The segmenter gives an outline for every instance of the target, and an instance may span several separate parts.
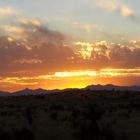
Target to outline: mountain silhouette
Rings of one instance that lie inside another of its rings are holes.
[[[7,96],[11,93],[8,92],[0,91],[0,96]]]
[[[92,90],[110,90],[108,91],[113,90],[126,91],[140,91],[140,86],[117,86],[110,84],[106,85],[102,85],[98,84],[100,85],[91,85],[86,87],[85,89]]]
[[[47,94],[48,92],[48,91],[40,88],[38,89],[33,90],[28,88],[26,88],[26,89],[18,91],[12,93],[13,96],[19,96],[32,95],[43,94]]]
[[[39,88],[37,89],[32,90],[34,89],[25,88],[25,89],[10,93],[11,92],[8,92],[0,91],[0,96],[21,96],[34,95],[47,94],[51,93],[67,91],[71,91],[78,90],[78,88],[72,89],[74,88],[70,88],[62,90],[57,89],[53,90],[48,90]],[[92,91],[96,90],[94,91],[99,90],[105,90],[109,91],[113,90],[120,91],[140,91],[140,86],[117,86],[110,84],[106,85],[102,85],[98,84],[99,85],[90,85],[80,90],[94,90]]]

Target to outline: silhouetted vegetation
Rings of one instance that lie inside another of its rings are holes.
[[[64,91],[61,93],[50,94],[35,96],[6,97],[0,97],[0,139],[3,140],[66,140],[140,140],[140,124],[139,126],[140,118],[140,92],[118,91],[113,90],[111,91],[104,91],[76,90],[74,91]]]

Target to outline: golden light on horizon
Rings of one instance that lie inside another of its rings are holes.
[[[20,87],[19,86],[27,87],[30,86],[30,87],[35,88],[40,87],[48,89],[54,89],[59,88],[57,89],[74,88],[83,88],[91,84],[110,84],[110,83],[119,85],[123,84],[122,79],[129,79],[127,82],[127,80],[125,81],[126,85],[128,83],[135,77],[139,78],[140,76],[140,68],[132,69],[113,69],[110,68],[106,69],[97,70],[79,71],[71,71],[59,72],[55,72],[51,74],[43,75],[28,77],[9,77],[1,78],[0,80],[0,84],[7,84],[7,85],[12,87],[12,85]]]

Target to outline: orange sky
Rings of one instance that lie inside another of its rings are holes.
[[[52,89],[56,89],[75,88],[83,88],[89,85],[103,84],[103,85],[111,83],[111,84],[120,85],[135,85],[139,82],[140,78],[140,69],[102,69],[104,70],[96,71],[83,71],[63,72],[56,72],[51,74],[38,76],[26,77],[6,77],[0,80],[1,84],[2,90],[13,91],[20,90],[18,89],[31,88],[35,89],[37,88]]]
[[[104,84],[127,85],[140,85],[140,41],[139,14],[137,14],[139,10],[138,4],[132,3],[128,0],[124,2],[120,0],[108,0],[104,1],[92,0],[83,1],[79,0],[75,1],[69,1],[62,0],[61,2],[44,0],[38,4],[31,0],[20,3],[16,0],[9,1],[1,1],[0,12],[0,90],[9,91],[13,91],[25,88],[38,88],[53,89],[57,88],[61,89],[68,88],[81,88],[91,84]]]
[[[26,19],[26,20],[21,21],[21,30],[9,27],[10,32],[17,33],[12,36],[8,34],[4,36],[0,36],[0,74],[0,84],[1,90],[9,91],[13,91],[25,88],[38,88],[53,89],[60,88],[58,89],[71,88],[82,88],[88,85],[93,84],[104,84],[127,85],[139,85],[140,83],[140,46],[140,41],[138,40],[128,41],[120,44],[118,43],[113,43],[105,41],[88,42],[84,42],[76,41],[68,39],[65,35],[59,32],[53,31],[42,25],[39,21]]]
[[[68,42],[68,38],[64,34],[51,30],[44,26],[38,21],[34,20],[27,20],[27,19],[21,22],[21,30],[14,28],[9,27],[9,31],[17,33],[12,36],[8,34],[4,36],[0,36],[0,77],[0,90],[13,91],[25,88],[38,88],[53,89],[60,88],[58,89],[71,88],[82,88],[88,85],[93,84],[104,84],[127,85],[139,85],[140,83],[140,46],[140,41],[138,40],[128,41],[120,44],[108,42],[104,40],[90,43],[91,42],[83,42],[71,40],[71,42]]]

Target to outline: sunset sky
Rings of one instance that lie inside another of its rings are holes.
[[[53,89],[60,88],[58,89],[71,88],[82,88],[92,84],[104,84],[127,85],[140,85],[140,10],[139,6],[140,2],[139,0],[131,1],[133,0],[41,0],[37,1],[33,0],[25,0],[21,1],[17,0],[5,0],[0,2],[0,90],[9,91],[14,91],[26,88],[38,88]]]

